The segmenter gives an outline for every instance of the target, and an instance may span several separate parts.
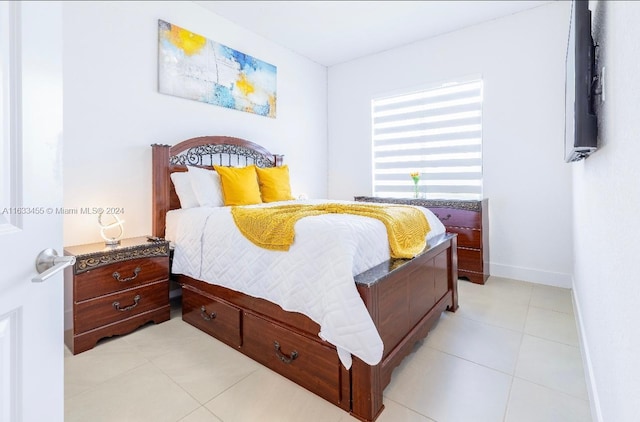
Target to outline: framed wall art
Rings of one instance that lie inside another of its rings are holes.
[[[158,20],[159,38],[158,77],[159,92],[171,95],[274,118],[276,117],[276,94],[277,70],[275,66],[162,20]]]

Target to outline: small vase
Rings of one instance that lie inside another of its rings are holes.
[[[417,199],[419,198],[419,189],[417,184],[415,184],[414,189],[414,198]]]

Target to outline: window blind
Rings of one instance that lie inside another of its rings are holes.
[[[411,172],[419,172],[419,197],[433,199],[482,199],[482,80],[475,80],[463,83],[447,84],[438,88],[372,100],[373,176],[373,195],[383,197],[409,198],[414,196],[414,180],[409,176]]]

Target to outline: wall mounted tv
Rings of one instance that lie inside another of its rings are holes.
[[[597,149],[597,121],[594,109],[594,90],[597,79],[595,68],[595,48],[591,34],[591,12],[588,8],[588,0],[572,0],[571,9],[570,27],[566,53],[565,112],[565,162],[579,161],[587,157]]]

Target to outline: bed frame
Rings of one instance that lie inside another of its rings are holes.
[[[454,311],[458,308],[457,285],[457,239],[455,234],[444,234],[432,239],[422,253],[410,260],[391,259],[355,277],[357,289],[371,316],[384,343],[383,358],[379,364],[372,366],[355,357],[349,371],[341,364],[334,346],[318,337],[320,326],[300,313],[287,312],[273,303],[182,275],[171,276],[182,285],[182,319],[193,325],[364,421],[374,421],[383,410],[383,391],[390,381],[393,369],[411,352],[415,343],[424,338],[444,310]],[[171,172],[187,171],[186,164],[206,167],[215,164],[238,166],[254,164],[261,167],[282,166],[282,156],[269,153],[266,149],[249,141],[230,137],[209,136],[190,139],[173,146],[153,144],[153,236],[165,237],[165,216],[168,210],[179,208],[179,201],[170,180]]]

